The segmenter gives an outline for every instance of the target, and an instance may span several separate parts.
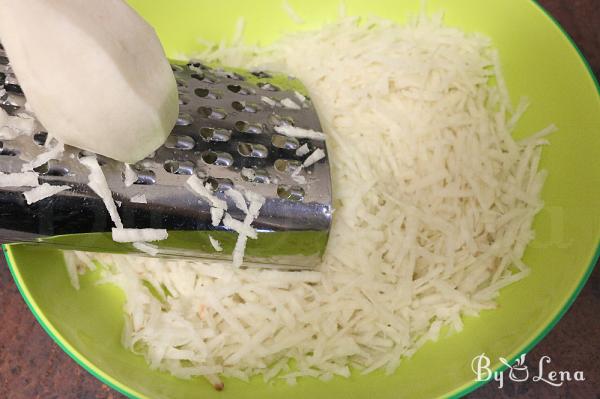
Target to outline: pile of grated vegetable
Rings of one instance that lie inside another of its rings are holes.
[[[215,46],[197,58],[226,65],[282,71],[301,79],[311,93],[322,122],[331,159],[334,194],[334,223],[325,260],[318,271],[291,272],[236,269],[226,262],[166,260],[132,256],[77,253],[66,253],[72,279],[101,263],[104,269],[102,283],[116,284],[126,292],[124,346],[144,356],[151,366],[181,377],[204,376],[220,390],[223,376],[246,379],[259,373],[266,380],[281,378],[292,384],[300,376],[312,376],[327,380],[335,375],[349,376],[352,369],[365,374],[381,367],[391,374],[405,357],[413,355],[427,340],[437,340],[444,325],[458,332],[464,327],[461,318],[493,307],[499,289],[528,275],[528,268],[521,260],[526,245],[533,238],[532,219],[542,207],[540,195],[545,172],[538,172],[541,148],[553,125],[518,142],[511,135],[526,103],[512,109],[500,70],[498,56],[489,39],[442,25],[441,16],[418,17],[401,26],[388,20],[345,17],[318,30],[288,35],[269,47]]]

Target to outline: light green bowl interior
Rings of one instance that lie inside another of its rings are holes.
[[[427,398],[461,394],[477,387],[470,363],[474,356],[484,352],[499,366],[496,359],[500,356],[511,359],[528,350],[547,332],[567,309],[591,271],[599,241],[600,203],[600,98],[593,79],[580,55],[561,30],[534,2],[523,0],[473,1],[469,0],[428,0],[428,10],[445,10],[447,24],[489,35],[500,52],[507,82],[514,101],[526,94],[533,104],[519,126],[517,136],[524,136],[554,122],[561,130],[551,136],[551,145],[545,149],[541,166],[550,172],[543,193],[546,206],[535,220],[536,239],[526,251],[525,262],[533,268],[530,277],[502,290],[496,310],[483,312],[479,318],[467,318],[463,333],[443,337],[438,342],[426,344],[413,358],[404,361],[392,377],[379,372],[364,376],[356,374],[349,379],[337,378],[329,382],[303,378],[295,387],[284,383],[264,384],[258,378],[249,383],[227,379],[225,391],[217,393],[202,379],[180,380],[148,368],[143,359],[124,350],[120,344],[123,295],[116,287],[93,285],[94,276],[84,277],[79,293],[71,287],[59,253],[53,250],[12,245],[7,251],[13,274],[27,302],[43,326],[66,351],[97,377],[131,397],[166,398],[333,398]],[[246,42],[269,43],[286,31],[311,28],[337,17],[339,0],[289,0],[291,4],[308,22],[300,27],[289,20],[283,10],[281,0],[240,1],[226,0],[131,0],[131,4],[156,28],[170,57],[200,49],[197,37],[218,40],[231,37],[238,17],[246,17]],[[345,0],[349,15],[381,15],[401,22],[419,9],[419,1],[375,0]]]

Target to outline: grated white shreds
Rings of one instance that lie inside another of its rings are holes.
[[[261,100],[268,105],[272,106],[273,107],[278,105],[278,102],[270,98],[265,96],[261,96]]]
[[[295,97],[299,100],[301,104],[305,104],[307,100],[306,97],[297,91],[294,91],[294,93]]]
[[[254,180],[256,176],[256,172],[251,168],[242,167],[241,174],[241,175],[249,181],[254,181]]]
[[[136,182],[138,178],[137,173],[133,170],[129,164],[124,164],[124,173],[123,171],[124,179],[124,184],[127,188],[131,186]]]
[[[24,196],[28,205],[32,204],[43,199],[50,197],[60,192],[71,189],[71,187],[67,185],[51,185],[47,183],[43,183],[43,184],[23,193]]]
[[[248,207],[246,203],[245,199],[242,193],[236,189],[232,188],[229,188],[226,192],[225,190],[225,195],[231,199],[234,203],[235,206],[246,214],[248,213]]]
[[[300,107],[296,102],[289,98],[285,98],[280,101],[280,102],[285,108],[297,110],[301,109],[301,105]]]
[[[296,155],[299,156],[303,156],[307,154],[311,151],[310,150],[307,144],[303,144],[303,145],[299,147],[296,151]]]
[[[302,170],[312,165],[322,159],[326,156],[325,152],[321,149],[318,148],[310,154],[299,167],[298,167],[292,172],[291,177],[296,183],[301,184],[305,184],[306,180],[305,176],[301,175]]]
[[[211,207],[210,209],[211,217],[211,224],[216,227],[220,224],[225,212],[222,208]]]
[[[300,16],[299,15],[288,2],[287,0],[283,0],[282,5],[284,11],[287,15],[294,23],[299,24],[304,24],[304,19]]]
[[[70,251],[64,251],[63,253],[66,267],[69,278],[72,285],[75,289],[79,290],[80,286],[79,281],[79,274],[82,274],[88,271],[92,271],[96,270],[96,265],[93,258],[94,254],[90,254],[82,252]]]
[[[147,199],[145,195],[146,194],[137,194],[137,195],[132,196],[130,201],[133,203],[136,203],[147,204]]]
[[[416,18],[404,26],[374,18],[359,24],[356,18],[345,18],[316,32],[306,32],[287,37],[267,49],[219,48],[196,57],[235,66],[276,70],[298,77],[307,86],[326,132],[334,188],[336,213],[327,252],[319,273],[232,269],[227,262],[194,262],[146,259],[130,256],[96,255],[99,260],[112,266],[105,273],[105,281],[119,285],[127,295],[124,346],[144,355],[151,366],[184,378],[201,374],[217,386],[221,375],[245,379],[260,373],[267,380],[280,377],[293,384],[299,376],[309,375],[329,380],[333,375],[349,376],[351,366],[364,373],[381,368],[393,373],[403,357],[410,356],[427,341],[437,339],[443,325],[460,332],[463,318],[493,307],[499,289],[526,276],[529,270],[521,260],[524,249],[533,236],[532,217],[543,207],[539,196],[545,173],[537,171],[543,137],[535,136],[515,142],[506,123],[511,120],[509,97],[487,81],[499,71],[489,39],[443,26],[439,18]],[[143,283],[149,283],[159,292],[170,291],[171,295],[155,299]]]
[[[255,229],[250,226],[245,224],[244,222],[233,218],[229,213],[225,213],[223,220],[223,224],[226,228],[236,232],[240,235],[243,235],[255,239],[257,238],[257,233]]]
[[[220,252],[223,250],[223,249],[219,241],[211,236],[209,234],[209,240],[215,251]]]
[[[103,172],[95,156],[86,156],[79,159],[80,163],[87,167],[90,172],[88,179],[89,179],[88,186],[101,198],[105,205],[114,224],[117,228],[122,229],[123,225],[110,189]]]
[[[46,163],[52,159],[57,159],[61,156],[64,151],[64,144],[58,141],[55,141],[54,146],[47,151],[42,153],[37,156],[32,160],[23,164],[22,169],[23,172],[30,171]]]
[[[1,128],[0,126],[0,139],[3,140],[12,140],[20,136],[21,136],[21,132],[11,129],[6,126],[2,126]]]
[[[325,140],[326,136],[323,132],[319,132],[309,129],[305,129],[287,125],[275,126],[274,130],[278,133],[291,137],[298,138],[306,138],[318,140]]]
[[[33,133],[35,125],[35,120],[24,112],[14,116],[9,115],[4,109],[0,109],[0,135],[2,139],[10,140],[22,135],[30,135]]]
[[[211,192],[208,186],[204,186],[202,181],[198,177],[193,175],[186,181],[186,186],[193,192],[208,202],[213,207],[225,210],[227,210],[227,204],[225,200],[220,199],[215,195]]]
[[[234,249],[232,253],[232,262],[234,266],[238,268],[242,265],[244,257],[247,240],[247,238],[256,239],[257,237],[257,231],[251,226],[253,222],[258,216],[261,208],[264,204],[266,199],[260,194],[251,191],[247,191],[243,194],[250,205],[243,211],[246,215],[243,222],[242,227],[238,229],[238,235]],[[224,219],[224,225],[226,225]]]
[[[326,156],[324,151],[322,149],[318,148],[306,158],[302,164],[302,167],[305,168],[310,166],[322,159]]]
[[[152,256],[156,256],[159,253],[158,246],[144,242],[140,241],[132,242],[132,246],[140,251]]]
[[[24,113],[14,116],[9,115],[4,109],[0,109],[0,139],[7,140],[12,140],[22,135],[31,135],[34,129],[35,123],[34,119],[30,116]],[[6,93],[4,89],[0,89],[0,96],[3,91],[5,95]]]
[[[64,251],[63,256],[64,254],[64,260],[66,268],[71,284],[76,290],[80,290],[79,275],[78,267],[79,261],[78,263],[77,256],[78,252],[70,251]]]
[[[144,228],[140,229],[134,228],[112,228],[112,237],[113,241],[118,242],[124,243],[129,242],[138,242],[157,241],[164,240],[168,238],[168,233],[166,229],[162,229]]]
[[[38,177],[39,177],[38,173],[34,172],[8,173],[9,174],[0,172],[0,187],[20,187],[24,186],[29,187],[37,187],[39,184]]]

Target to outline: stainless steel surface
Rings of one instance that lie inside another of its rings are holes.
[[[262,240],[276,243],[271,254],[260,250],[248,253],[250,261],[260,263],[276,262],[286,267],[291,265],[307,268],[316,266],[325,248],[332,215],[330,171],[327,157],[300,172],[302,181],[290,175],[294,168],[280,168],[287,164],[299,164],[311,153],[297,157],[296,149],[306,143],[313,152],[317,147],[326,151],[325,141],[289,138],[275,133],[275,126],[287,124],[306,129],[321,130],[317,114],[304,87],[298,80],[271,72],[234,70],[208,66],[195,61],[185,65],[173,65],[180,95],[180,117],[166,143],[147,158],[131,166],[139,178],[130,188],[124,185],[124,164],[102,156],[98,158],[126,228],[165,228],[171,231],[205,232],[227,230],[222,226],[212,227],[209,204],[184,187],[185,181],[194,173],[213,188],[217,196],[229,202],[229,212],[235,219],[243,219],[243,215],[223,193],[230,187],[259,193],[267,199],[253,225],[258,229]],[[63,154],[38,168],[40,183],[68,185],[73,188],[28,206],[21,193],[29,188],[0,188],[0,240],[56,242],[51,236],[111,231],[112,223],[100,199],[87,186],[89,171],[77,159],[87,153],[67,145]],[[22,165],[53,145],[41,125],[36,121],[35,134],[0,141],[0,173],[20,172]],[[25,106],[25,98],[11,69],[4,51],[0,49],[0,83],[6,91],[0,98],[0,106],[11,115],[30,113]],[[186,243],[184,248],[174,239],[158,242],[162,256],[229,258]],[[137,252],[130,244],[107,244],[105,239],[98,239],[98,250]],[[314,233],[312,249],[298,248],[294,255],[297,236],[286,232],[304,233],[303,239]],[[299,110],[286,107],[279,102],[287,98],[299,105]],[[80,246],[77,240],[58,240],[63,247]],[[146,196],[147,204],[131,202],[132,197],[141,194]],[[94,250],[97,244],[88,237],[83,249]]]

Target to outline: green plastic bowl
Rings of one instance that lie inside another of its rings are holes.
[[[551,145],[544,150],[541,167],[550,171],[543,193],[546,206],[535,219],[536,238],[526,251],[525,262],[533,268],[529,277],[502,290],[496,310],[483,312],[479,318],[467,318],[464,331],[426,344],[410,359],[404,361],[392,376],[377,372],[364,376],[353,374],[350,379],[336,378],[328,383],[306,377],[293,387],[285,383],[265,384],[258,377],[248,383],[226,379],[224,392],[217,392],[203,379],[179,380],[167,374],[150,370],[143,359],[126,351],[120,345],[123,295],[115,286],[94,286],[94,275],[84,277],[79,293],[71,287],[59,252],[22,245],[7,246],[7,257],[14,277],[27,303],[44,328],[63,349],[92,374],[117,390],[133,398],[288,398],[427,398],[462,395],[478,387],[471,365],[473,357],[484,352],[492,361],[492,367],[500,368],[499,357],[513,359],[532,348],[562,316],[583,286],[595,263],[600,235],[600,123],[600,96],[593,77],[580,54],[560,27],[534,2],[527,0],[474,1],[470,0],[428,0],[428,10],[445,10],[447,24],[489,35],[500,52],[508,86],[515,102],[521,94],[530,97],[532,106],[519,125],[518,136],[538,130],[553,121],[561,130],[550,137]],[[307,23],[299,26],[291,22],[283,10],[281,0],[234,1],[194,0],[131,0],[131,4],[157,29],[169,56],[199,50],[198,37],[217,40],[231,37],[238,17],[244,16],[247,24],[246,41],[265,43],[275,40],[282,32],[315,27],[337,17],[339,0],[288,0]],[[379,15],[402,22],[408,14],[417,12],[420,1],[374,0],[345,0],[348,13],[354,15]]]

